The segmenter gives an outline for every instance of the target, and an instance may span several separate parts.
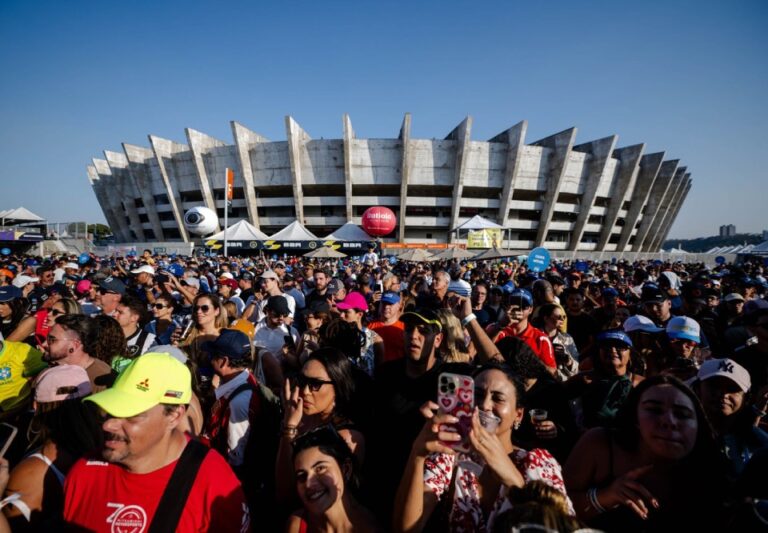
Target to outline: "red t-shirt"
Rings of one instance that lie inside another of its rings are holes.
[[[402,358],[404,355],[404,323],[399,320],[390,325],[387,325],[379,320],[368,324],[368,328],[374,331],[383,339],[385,352],[384,359],[384,363]]]
[[[109,533],[142,533],[148,530],[164,490],[178,461],[146,474],[134,474],[116,464],[83,458],[74,465],[66,479],[64,487],[65,499],[63,515],[66,523],[75,529]],[[250,520],[249,511],[240,483],[223,457],[212,449],[203,460],[178,524],[177,532],[213,531],[218,532],[250,532]]]
[[[554,356],[554,350],[551,342],[547,334],[529,324],[521,334],[517,335],[512,327],[508,326],[501,330],[495,340],[497,342],[506,337],[516,337],[524,341],[533,351],[545,365],[551,368],[556,368],[556,362]]]

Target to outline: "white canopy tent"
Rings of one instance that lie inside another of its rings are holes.
[[[207,238],[206,240],[224,240],[226,233],[226,239],[229,241],[242,241],[265,240],[269,238],[266,234],[261,231],[246,220],[241,220],[224,230]]]
[[[23,207],[19,207],[17,208],[0,211],[0,219],[2,219],[2,224],[4,225],[7,220],[14,223],[33,222],[43,222],[46,220]]]
[[[370,241],[375,240],[361,228],[352,222],[348,222],[324,238],[327,240],[350,241]]]
[[[270,240],[293,241],[299,241],[318,240],[318,237],[310,232],[297,220],[293,222],[280,231],[268,237]]]
[[[468,230],[491,229],[503,229],[502,226],[494,222],[479,215],[475,215],[464,223],[451,230],[452,231]]]

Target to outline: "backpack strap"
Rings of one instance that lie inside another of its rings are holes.
[[[183,451],[174,469],[162,496],[147,533],[164,533],[177,530],[177,526],[201,465],[209,450],[206,446],[195,440],[190,440]]]

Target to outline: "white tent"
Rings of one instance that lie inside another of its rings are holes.
[[[318,237],[310,232],[297,220],[293,222],[280,231],[269,237],[270,240],[287,241],[318,240]]]
[[[348,222],[331,233],[325,239],[329,240],[350,241],[370,241],[374,239],[357,225],[351,222]]]
[[[0,212],[0,218],[2,218],[3,222],[7,221],[20,222],[41,222],[46,220],[23,207],[18,207],[18,208],[6,210]]]
[[[502,229],[502,226],[488,219],[484,218],[479,215],[476,215],[471,218],[462,224],[450,231],[468,230],[489,229]]]
[[[269,237],[247,221],[243,219],[227,228],[227,229],[209,237],[204,240],[224,240],[226,232],[226,236],[227,240],[232,241],[244,241],[265,240],[269,238]]]

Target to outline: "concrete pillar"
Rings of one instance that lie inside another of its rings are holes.
[[[664,242],[668,239],[669,233],[681,209],[692,186],[692,181],[688,179],[684,189],[681,194],[678,201],[673,210],[672,215],[664,231],[664,233],[660,242]],[[686,174],[686,177],[690,176],[690,174]]]
[[[128,161],[124,154],[116,152],[105,150],[104,153],[107,163],[110,167],[114,181],[124,205],[127,214],[131,221],[131,227],[136,235],[138,241],[143,241],[147,240],[144,233],[143,224],[140,219],[137,208],[134,200],[141,197],[137,187],[128,169]]]
[[[106,221],[117,240],[122,240],[122,226],[120,216],[112,207],[111,203],[108,198],[108,193],[94,165],[87,165],[87,175],[99,203],[104,214]]]
[[[607,245],[628,191],[633,190],[640,167],[640,161],[645,148],[645,144],[638,144],[614,150],[613,157],[619,161],[610,193],[612,199],[607,208],[597,250],[604,250]],[[617,248],[618,253],[624,250]]]
[[[194,164],[204,202],[207,207],[217,213],[217,207],[212,190],[213,190],[211,177],[208,176],[203,159],[203,155],[215,148],[227,146],[225,142],[221,141],[196,130],[189,128],[185,128],[185,132],[193,157]]]
[[[665,196],[679,163],[679,160],[671,160],[663,162],[654,182],[648,197],[642,218],[634,241],[633,250],[639,252],[645,251],[646,239],[653,225],[657,213]]]
[[[454,172],[454,185],[452,207],[451,220],[449,231],[458,226],[464,180],[469,149],[472,123],[472,117],[468,116],[444,139],[449,140],[453,140],[457,142],[456,153],[456,158]],[[449,242],[454,240],[454,235],[451,231],[449,235]]]
[[[678,169],[678,174],[682,174],[679,183],[674,192],[669,203],[663,212],[663,219],[657,224],[658,228],[655,236],[649,247],[650,252],[659,250],[661,248],[663,241],[671,223],[674,218],[675,210],[682,195],[689,181],[690,174],[684,172],[685,167]],[[674,187],[674,182],[671,187]]]
[[[355,133],[352,127],[351,120],[348,114],[343,114],[343,138],[344,160],[345,192],[346,211],[345,214],[347,222],[352,222],[353,218],[352,195],[352,141],[355,137]]]
[[[180,234],[184,242],[190,242],[190,237],[184,223],[184,216],[182,200],[177,186],[179,182],[176,176],[173,160],[174,154],[181,152],[187,151],[188,147],[182,144],[178,143],[149,134],[148,138],[158,164],[159,171],[166,188],[168,196]]]
[[[519,171],[523,155],[524,142],[528,123],[524,120],[489,140],[489,142],[507,143],[508,147],[505,168],[504,184],[499,205],[499,211],[497,217],[497,222],[505,228],[509,227],[509,213]]]
[[[125,156],[128,163],[128,169],[138,190],[141,195],[156,240],[161,241],[166,240],[164,234],[163,228],[158,214],[152,188],[152,179],[147,161],[153,158],[154,156],[151,150],[147,148],[123,143],[122,145]]]
[[[656,241],[657,235],[661,228],[664,219],[668,212],[673,198],[682,184],[685,171],[685,167],[678,167],[670,182],[669,186],[666,190],[655,216],[646,235],[643,245],[643,251],[656,253],[657,249],[653,248],[653,243]]]
[[[618,136],[614,135],[572,147],[572,151],[583,152],[590,154],[588,173],[581,196],[577,218],[574,224],[567,251],[576,251],[580,243],[591,211],[596,197],[597,192],[608,162],[616,146]]]
[[[641,156],[638,174],[631,195],[630,205],[620,237],[617,247],[617,251],[625,252],[634,229],[637,223],[649,196],[652,187],[663,163],[665,152],[659,152]],[[638,251],[633,245],[633,251]]]
[[[109,166],[106,160],[93,158],[92,161],[103,191],[104,197],[114,214],[116,221],[116,227],[112,228],[120,242],[129,242],[133,240],[130,231],[129,224],[126,220],[127,213],[122,204],[121,200],[120,191]]]
[[[250,151],[254,145],[261,143],[269,142],[268,138],[254,132],[235,121],[231,121],[231,125],[232,133],[234,138],[240,173],[244,186],[245,199],[250,221],[256,228],[260,227],[253,173],[250,157]]]
[[[533,146],[541,146],[554,151],[549,160],[549,166],[546,177],[546,188],[542,200],[543,204],[535,242],[535,246],[543,247],[559,193],[561,182],[564,174],[577,132],[575,127],[532,143]]]
[[[398,138],[401,143],[402,158],[401,161],[401,179],[400,202],[400,210],[398,224],[398,242],[404,242],[405,238],[406,220],[407,194],[411,171],[413,164],[413,158],[412,151],[410,147],[411,113],[405,113]]]
[[[298,124],[292,117],[286,115],[285,120],[288,145],[288,150],[293,181],[293,191],[296,213],[296,219],[303,225],[305,222],[303,208],[302,167],[301,162],[304,145],[311,138]]]

